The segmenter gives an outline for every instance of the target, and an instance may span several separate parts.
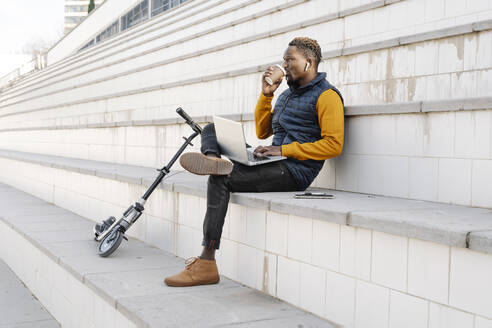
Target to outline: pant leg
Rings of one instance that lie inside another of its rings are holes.
[[[229,176],[210,176],[208,181],[207,196],[207,209],[203,225],[204,236],[202,245],[211,248],[219,249],[220,244],[220,240],[231,192],[255,192],[294,191],[299,189],[295,180],[285,165],[281,161],[255,166],[246,166],[235,162],[233,170]]]
[[[203,154],[210,153],[210,152],[215,154],[219,156],[221,155],[220,148],[218,144],[216,134],[215,127],[213,123],[210,123],[205,126],[202,130],[201,137],[201,151]]]

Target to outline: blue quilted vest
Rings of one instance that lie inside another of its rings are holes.
[[[278,146],[291,143],[296,141],[300,143],[313,142],[322,139],[320,127],[316,110],[316,105],[319,97],[325,90],[332,89],[340,96],[343,104],[343,99],[340,92],[326,80],[326,73],[318,73],[316,77],[310,82],[302,87],[296,88],[291,87],[283,92],[279,97],[274,108],[274,112],[272,120],[273,136],[273,145]],[[293,158],[289,158],[283,162],[294,177],[300,190],[305,190],[312,182],[318,174],[324,164],[324,160],[298,160]]]

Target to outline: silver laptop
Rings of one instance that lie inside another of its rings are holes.
[[[213,117],[217,138],[217,140],[223,154],[231,160],[233,160],[248,166],[258,165],[286,159],[286,157],[282,156],[257,157],[253,155],[254,147],[247,148],[243,128],[241,123],[216,116]]]

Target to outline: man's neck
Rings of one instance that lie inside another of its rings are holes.
[[[306,76],[300,79],[299,80],[298,86],[301,87],[307,84],[316,78],[317,74],[317,72],[316,72],[312,71],[314,72],[309,72]]]

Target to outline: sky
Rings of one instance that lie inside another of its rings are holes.
[[[63,33],[64,0],[0,0],[0,77],[15,69],[23,63],[29,61],[30,55],[22,54],[23,50],[27,44],[41,41],[53,43],[62,37]]]

